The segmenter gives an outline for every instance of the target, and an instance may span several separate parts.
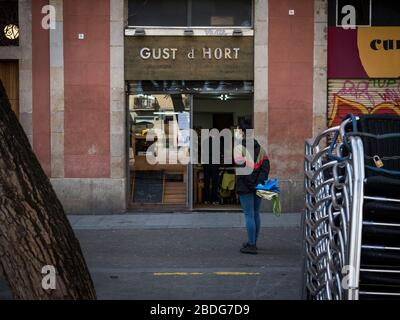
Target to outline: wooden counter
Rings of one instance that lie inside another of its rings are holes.
[[[187,166],[180,164],[162,164],[152,165],[148,163],[145,156],[136,156],[134,161],[130,161],[131,183],[131,199],[133,202],[134,193],[135,189],[135,172],[141,172],[146,171],[157,172],[155,171],[163,172],[163,191],[162,202],[158,204],[185,205],[187,202]],[[182,175],[182,181],[174,181],[173,179],[169,180],[172,175]]]

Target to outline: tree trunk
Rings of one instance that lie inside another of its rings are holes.
[[[0,269],[2,269],[12,291],[15,299],[96,299],[94,287],[78,241],[75,236],[61,204],[39,162],[33,152],[30,144],[17,118],[12,110],[3,86],[0,80]],[[55,271],[55,290],[41,284],[52,284],[48,277],[48,270],[42,268],[46,266],[53,266]]]

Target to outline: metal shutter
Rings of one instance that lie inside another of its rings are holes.
[[[330,127],[338,124],[344,116],[350,113],[357,115],[362,114],[395,114],[400,115],[400,79],[328,79],[328,126]]]

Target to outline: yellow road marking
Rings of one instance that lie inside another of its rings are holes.
[[[205,275],[205,273],[197,272],[159,272],[157,273],[153,273],[154,276],[198,276]],[[215,273],[210,273],[219,276],[256,276],[261,274],[258,272],[213,272]]]
[[[253,272],[215,272],[214,274],[221,276],[248,276],[259,275],[261,274],[257,272],[251,273]]]
[[[203,273],[191,272],[192,273],[186,272],[167,272],[165,273],[153,273],[154,276],[192,276],[203,275]]]

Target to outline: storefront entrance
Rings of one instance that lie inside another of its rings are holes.
[[[0,60],[0,79],[2,82],[7,94],[12,108],[16,115],[19,116],[19,66],[18,61],[10,60]]]
[[[244,81],[137,81],[128,83],[128,96],[129,170],[129,205],[131,209],[181,211],[200,210],[234,210],[239,208],[235,190],[234,168],[232,162],[224,159],[224,141],[221,142],[221,159],[220,164],[207,165],[201,161],[201,143],[197,143],[204,129],[216,129],[220,132],[225,129],[233,131],[241,119],[253,120],[253,89],[252,82]]]

